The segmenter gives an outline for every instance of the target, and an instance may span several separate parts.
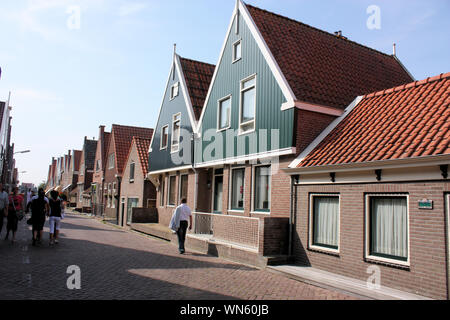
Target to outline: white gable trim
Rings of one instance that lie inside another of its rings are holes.
[[[201,115],[194,132],[198,135],[209,100],[217,75],[219,67],[221,63],[230,34],[232,31],[232,27],[235,20],[239,17],[240,12],[257,44],[270,68],[284,95],[287,101],[293,104],[296,99],[294,94],[271,52],[251,16],[242,0],[237,0],[238,4],[234,10],[231,19],[221,51],[212,79],[205,101]]]
[[[154,138],[157,132],[156,131],[160,118],[161,113],[164,103],[168,88],[168,85],[170,81],[171,76],[173,71],[174,65],[173,60],[172,62],[172,66],[169,73],[166,83],[165,89],[162,100],[159,110],[157,121],[155,127],[154,133],[152,136],[151,142],[150,145],[149,152],[152,152],[152,150]],[[175,60],[175,55],[174,58]]]
[[[175,60],[178,76],[182,85],[181,86],[185,101],[185,102],[190,120],[192,129],[193,130],[197,127],[197,123],[195,119],[193,108],[188,89],[186,83],[183,70],[182,69],[179,55],[176,55]]]
[[[332,122],[302,153],[289,165],[289,168],[297,168],[300,162],[304,160],[326,137],[333,129],[337,127],[337,126],[359,103],[363,97],[359,96],[348,106],[343,114]]]
[[[259,47],[262,53],[281,89],[285,97],[288,102],[293,102],[297,100],[292,90],[280,68],[278,64],[272,54],[267,44],[261,34],[254,21],[242,0],[239,0],[239,8],[243,15],[242,15]]]

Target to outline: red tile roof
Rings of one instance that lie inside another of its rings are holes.
[[[205,63],[180,57],[181,67],[182,67],[186,83],[188,89],[195,115],[197,121],[199,120],[212,78],[215,69],[215,65]]]
[[[331,132],[318,146],[301,161],[298,167],[307,167],[368,162],[384,160],[412,158],[450,154],[450,72],[439,76],[374,93],[364,96],[360,102]]]
[[[133,137],[133,141],[131,145],[129,153],[127,158],[128,158],[134,145],[135,145],[138,153],[140,165],[141,165],[143,176],[146,177],[148,172],[148,167],[149,151],[151,140],[151,139],[139,137]]]
[[[128,154],[132,141],[133,137],[140,137],[148,139],[151,139],[153,134],[153,129],[148,128],[136,127],[117,125],[113,124],[111,134],[113,138],[115,145],[117,172],[120,174],[122,174],[127,158]]]
[[[358,96],[371,92],[377,91],[414,81],[395,57],[377,51],[359,44],[296,21],[252,6],[247,4],[248,10],[291,88],[297,100],[344,109]]]

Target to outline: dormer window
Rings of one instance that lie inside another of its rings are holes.
[[[238,61],[242,58],[242,40],[239,40],[233,44],[233,63],[237,62]]]
[[[179,82],[178,82],[173,85],[172,85],[170,93],[170,98],[171,100],[178,96],[179,92]]]

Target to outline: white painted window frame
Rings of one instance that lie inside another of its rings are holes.
[[[225,170],[225,168],[222,167],[213,167],[213,172],[212,175],[213,175],[211,190],[212,191],[211,198],[213,200],[211,201],[211,212],[215,214],[218,214],[218,212],[214,211],[215,199],[214,194],[215,194],[215,180],[216,180],[216,177],[220,177],[221,176],[223,178],[224,177],[224,173],[221,174],[215,174],[215,171],[216,169],[222,169]],[[222,204],[222,214],[224,212],[224,209]],[[223,189],[222,189],[222,192],[223,192]],[[222,193],[222,196],[223,196],[223,193]],[[222,188],[224,187],[222,186]]]
[[[233,64],[241,60],[242,60],[242,38],[233,43],[232,48],[232,64]],[[241,56],[240,58],[236,58],[236,47],[239,43],[240,45]]]
[[[171,101],[175,99],[179,94],[179,84],[181,83],[177,82],[173,84],[170,89],[170,99]],[[176,94],[174,93],[175,91],[176,88]]]
[[[166,150],[168,148],[169,140],[169,124],[165,125],[161,128],[160,145],[160,150]],[[167,128],[167,141],[165,146],[163,146],[164,129]]]
[[[341,217],[342,207],[341,195],[338,193],[309,193],[309,217],[308,230],[309,234],[308,239],[308,249],[311,250],[328,253],[336,254],[340,254],[341,244],[340,246],[341,234]],[[314,220],[314,197],[331,197],[338,198],[339,200],[338,226],[338,249],[334,249],[314,244],[313,234]]]
[[[108,169],[114,169],[115,165],[115,153],[112,153],[108,155]],[[113,161],[111,161],[111,158],[113,158]]]
[[[172,177],[175,177],[175,183],[174,187],[176,191],[177,187],[177,175],[169,175],[167,181],[168,181],[167,196],[167,207],[172,207],[170,208],[176,207],[176,205],[177,193],[175,196],[175,204],[170,204],[170,199],[171,185],[170,181]]]
[[[230,94],[218,100],[217,105],[217,132],[220,132],[225,131],[231,128],[231,119],[232,101],[232,94]],[[230,114],[229,125],[226,127],[222,128],[220,127],[221,113],[221,103],[229,99],[230,101]]]
[[[411,248],[410,243],[410,211],[409,194],[401,193],[369,193],[365,195],[365,251],[364,255],[366,260],[378,262],[392,265],[396,265],[404,267],[410,267],[411,256],[410,253]],[[406,198],[407,208],[407,235],[408,253],[407,261],[404,261],[393,259],[370,255],[370,241],[371,237],[370,228],[370,199],[374,197],[379,197],[383,198],[390,197],[402,197]]]
[[[188,187],[188,191],[189,189],[189,174],[187,173],[183,173],[179,175],[178,192],[178,201],[180,204],[181,200],[182,184],[182,177],[186,176],[188,180],[187,179]]]
[[[181,127],[181,112],[178,113],[173,115],[172,118],[172,122],[171,141],[171,153],[175,153],[179,152],[180,148]],[[176,151],[174,148],[174,131],[175,123],[178,122],[179,122],[179,128],[177,141],[178,141],[177,145],[175,145],[176,147]],[[174,119],[179,116],[179,119],[177,120]]]
[[[130,183],[134,183],[135,179],[136,169],[136,163],[133,161],[131,161],[129,168],[129,174],[130,176],[129,181]],[[131,177],[131,168],[133,164],[133,177]]]
[[[257,95],[258,91],[257,90],[257,74],[255,73],[245,78],[240,81],[239,102],[239,124],[238,135],[244,135],[249,134],[256,131],[256,120],[257,114],[256,116]],[[243,94],[247,91],[251,90],[252,89],[256,90],[255,91],[254,117],[253,120],[242,122],[242,118],[243,104],[242,106],[243,98]],[[245,82],[252,80],[254,78],[256,83],[252,86],[248,88],[244,88],[243,86]],[[253,129],[245,131],[242,130],[242,127],[250,124],[253,123]]]

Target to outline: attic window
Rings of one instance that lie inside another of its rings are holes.
[[[168,132],[169,126],[167,125],[161,129],[161,143],[160,141],[161,146],[160,149],[162,150],[167,148],[168,140]]]
[[[171,147],[171,151],[172,153],[180,151],[179,150],[180,135],[181,123],[181,114],[179,113],[173,116],[173,121]]]
[[[233,44],[233,60],[232,62],[234,63],[240,60],[241,60],[242,56],[242,40],[239,40]]]
[[[170,97],[171,100],[178,96],[179,92],[179,82],[175,83],[171,88]]]

